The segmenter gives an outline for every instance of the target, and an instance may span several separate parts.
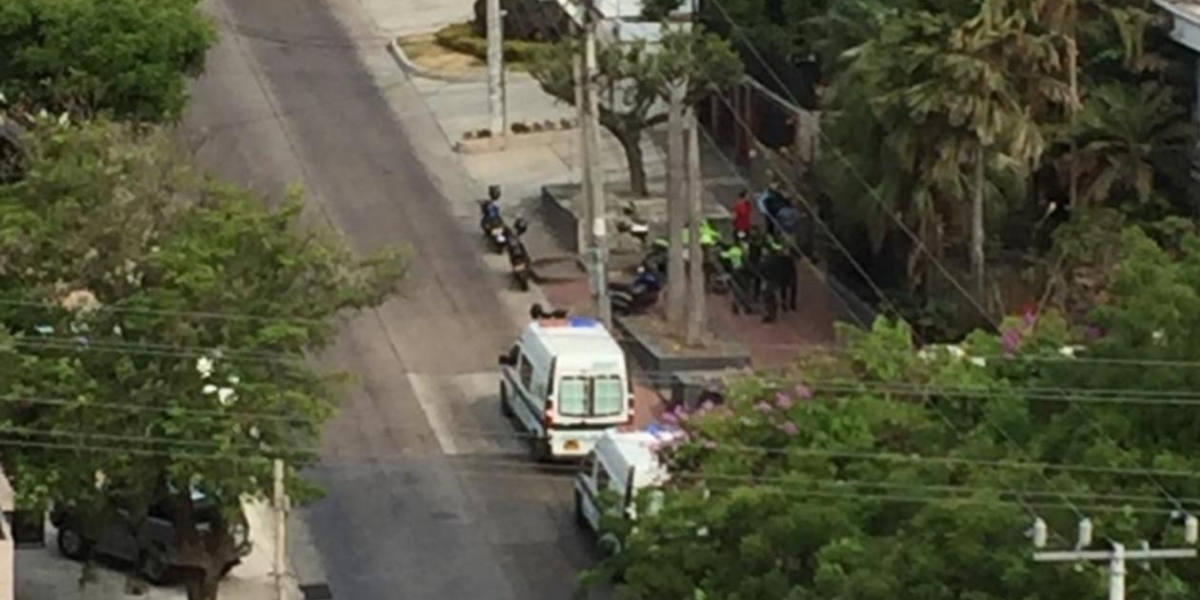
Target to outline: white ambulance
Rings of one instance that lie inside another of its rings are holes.
[[[632,423],[634,414],[634,397],[624,352],[603,325],[592,319],[572,317],[559,319],[537,319],[526,326],[510,350],[498,358],[501,369],[500,394],[501,412],[514,420],[530,435],[534,457],[540,461],[580,458],[585,457],[607,429]]]
[[[658,497],[650,497],[649,511],[660,509],[661,493],[656,489],[667,482],[668,471],[658,458],[657,449],[659,445],[669,440],[672,434],[645,431],[623,432],[614,430],[605,433],[586,460],[574,483],[574,495],[576,518],[579,523],[597,533],[601,532],[602,518],[605,513],[632,520],[637,518],[637,496],[649,490]],[[613,504],[605,507],[602,498],[606,493]],[[611,545],[616,540],[601,540]]]

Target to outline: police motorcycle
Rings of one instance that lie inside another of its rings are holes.
[[[527,223],[518,217],[511,228],[504,227],[505,243],[504,248],[509,260],[514,283],[519,290],[527,292],[531,280],[533,276],[531,260],[526,248],[520,237],[527,231]]]
[[[656,272],[643,266],[638,266],[637,277],[632,283],[610,282],[609,289],[613,315],[625,316],[644,313],[657,303],[662,287],[662,279]]]
[[[718,255],[723,245],[720,232],[706,219],[701,226],[702,256],[705,288],[709,293],[724,294],[729,291],[730,279],[727,272],[723,269]],[[659,278],[666,282],[669,248],[669,238],[665,236],[658,236],[653,241],[643,258],[641,265],[652,271],[657,271]],[[690,261],[688,238],[689,231],[685,229],[683,254],[685,265]]]
[[[492,252],[503,253],[507,247],[508,237],[507,228],[502,216],[498,203],[501,193],[500,186],[491,184],[488,189],[488,199],[479,201],[481,217],[480,228]]]

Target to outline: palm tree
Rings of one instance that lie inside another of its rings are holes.
[[[853,62],[847,79],[870,89],[872,108],[885,133],[884,141],[902,161],[899,165],[909,176],[910,209],[918,234],[909,269],[915,274],[920,255],[939,252],[942,224],[962,209],[963,201],[970,195],[970,256],[977,294],[982,293],[985,261],[984,199],[1000,190],[997,180],[1025,176],[1043,153],[1046,143],[1032,112],[1031,89],[1039,101],[1057,102],[1069,97],[1059,74],[1061,62],[1053,37],[1035,30],[1027,13],[1007,0],[985,0],[975,17],[959,22],[949,13],[915,12],[899,13],[881,29],[879,37],[849,52]]]
[[[1088,97],[1075,132],[1080,144],[1077,159],[1080,165],[1082,187],[1080,197],[1081,202],[1094,205],[1134,197],[1140,207],[1160,201],[1156,193],[1160,161],[1186,156],[1190,150],[1193,128],[1186,113],[1169,88],[1152,81],[1137,87],[1131,87],[1120,83],[1103,85],[1093,90]]]

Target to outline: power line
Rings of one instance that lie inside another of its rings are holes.
[[[814,493],[819,497],[894,499],[899,498],[932,502],[952,502],[999,506],[1022,506],[1016,502],[967,496],[917,496],[863,491],[857,488],[880,488],[889,490],[998,495],[1064,495],[1062,491],[1012,490],[971,486],[860,480],[834,480],[818,478],[797,478],[793,476],[755,476],[751,485],[788,492],[793,490],[785,484],[828,485],[835,489],[803,490],[805,494]],[[254,462],[267,465],[275,454],[258,456],[239,455],[227,456],[79,442],[43,442],[31,440],[0,439],[0,446],[83,452],[111,452],[137,455],[170,457],[230,462]],[[351,462],[433,462],[453,464],[462,467],[480,467],[495,475],[498,468],[533,469],[543,472],[578,473],[579,467],[571,465],[540,464],[479,455],[450,457],[397,454],[392,456],[378,455],[354,458]],[[1088,505],[1089,510],[1120,513],[1169,514],[1171,509],[1129,505],[1128,502],[1153,502],[1163,500],[1159,497],[1104,493],[1070,492],[1069,496],[1086,500],[1108,500],[1126,502],[1119,505],[1102,504]],[[731,484],[730,489],[747,484],[746,474],[698,473],[673,473],[672,478],[719,488],[726,483]],[[347,459],[339,458],[327,461],[317,458],[314,466],[332,466]],[[1071,505],[1042,502],[1035,505],[1044,508],[1070,508]],[[128,436],[108,436],[109,441],[118,441]],[[1189,499],[1184,501],[1200,503],[1200,499]],[[0,430],[12,432],[12,427]],[[196,445],[211,444],[198,441]],[[62,431],[64,437],[71,435]]]
[[[93,312],[108,313],[179,317],[202,320],[243,321],[279,323],[291,323],[309,325],[329,325],[328,320],[289,316],[272,316],[247,313],[239,313],[181,310],[162,309],[105,304],[101,303]],[[40,308],[50,311],[71,312],[60,305],[46,301],[23,300],[7,298],[0,298],[0,306],[8,306]]]

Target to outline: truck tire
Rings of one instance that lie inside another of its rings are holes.
[[[539,463],[545,463],[550,462],[552,455],[550,448],[550,443],[548,439],[537,437],[531,438],[531,451],[533,459]]]
[[[511,420],[514,416],[513,410],[509,402],[506,384],[502,381],[499,386],[500,390],[500,411],[502,416]]]
[[[586,529],[590,529],[590,525],[584,515],[582,497],[578,489],[575,489],[573,494],[574,498],[575,522],[581,528]]]
[[[59,528],[57,534],[57,545],[61,554],[65,557],[74,560],[83,560],[90,554],[91,542],[85,538],[81,532],[72,524],[68,522],[62,524]]]

